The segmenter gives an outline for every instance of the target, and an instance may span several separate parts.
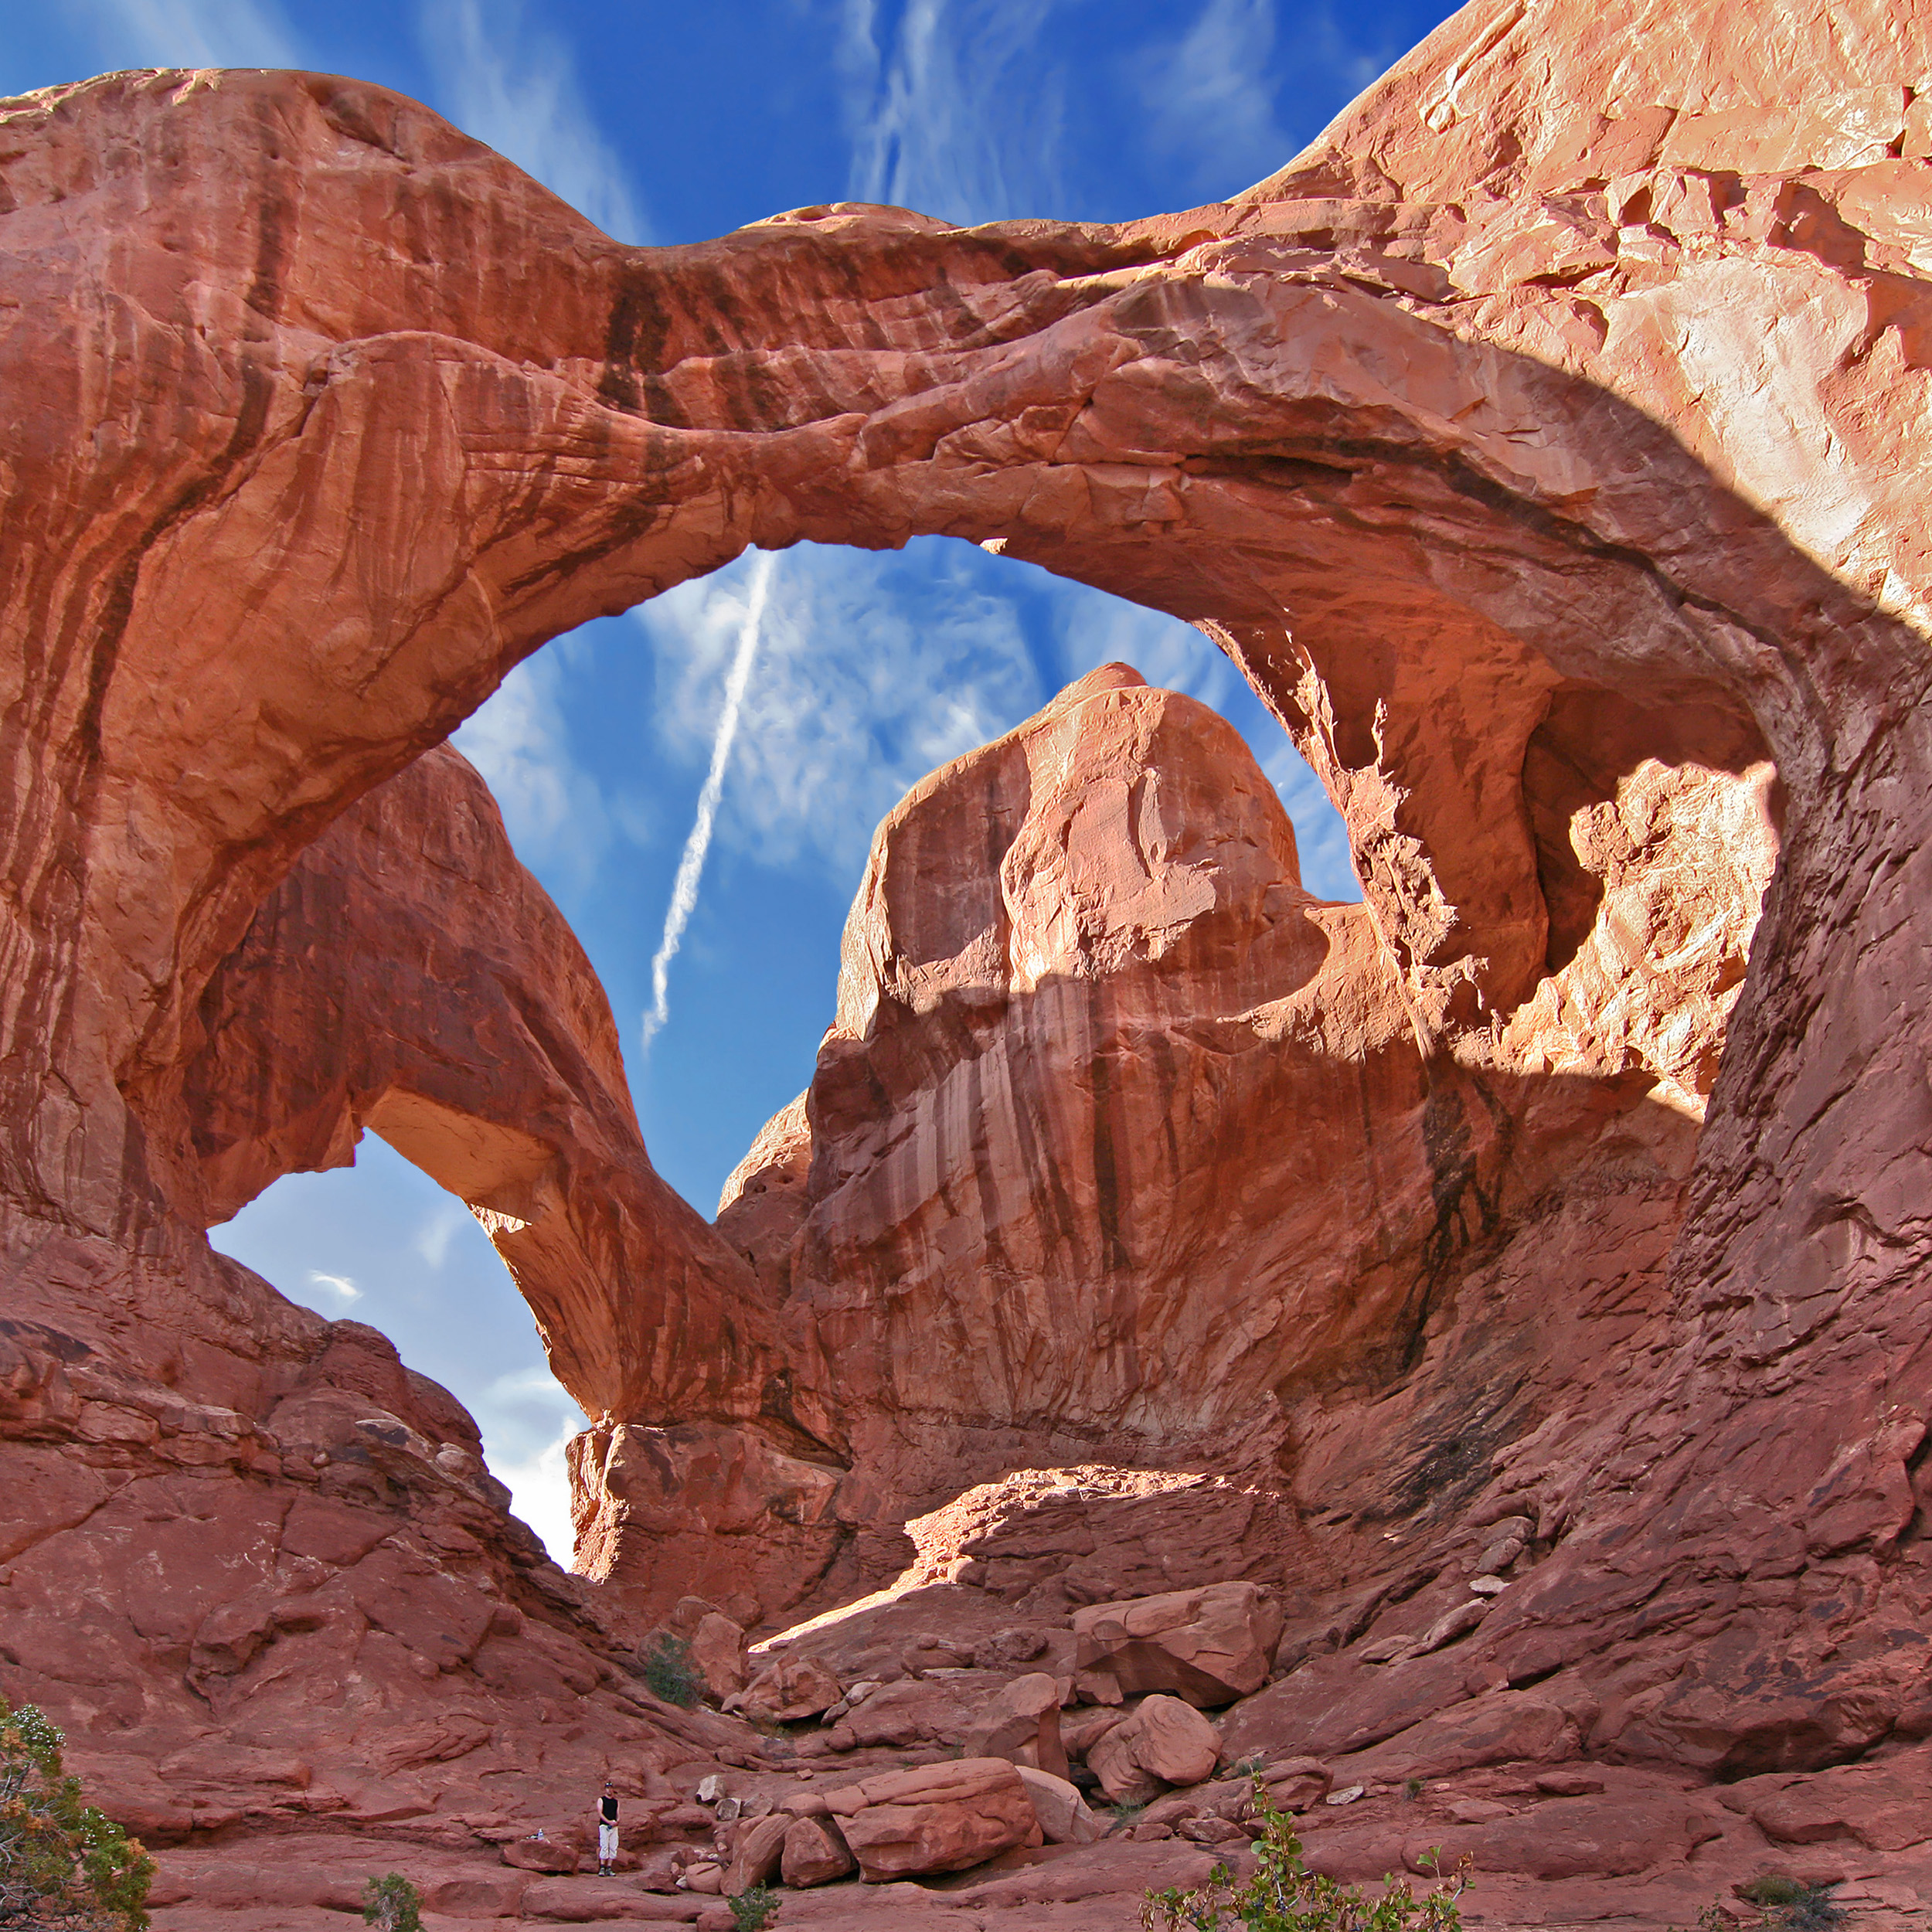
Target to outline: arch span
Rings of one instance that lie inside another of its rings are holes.
[[[1760,46],[1632,0],[1613,12],[1477,6],[1459,15],[1289,171],[1230,204],[1109,230],[1026,223],[963,233],[896,209],[808,209],[689,250],[625,250],[416,106],[352,83],[291,75],[121,75],[22,104],[8,171],[17,291],[0,353],[33,407],[0,430],[22,510],[7,527],[0,609],[11,654],[0,1179],[22,1307],[58,1308],[139,1363],[196,1346],[258,1355],[249,1318],[194,1247],[196,1189],[159,1114],[211,985],[297,855],[359,798],[423,755],[544,638],[760,545],[965,536],[1210,626],[1301,743],[1349,820],[1369,913],[1459,1201],[1485,1114],[1444,1097],[1484,1084],[1499,1141],[1539,1086],[1532,1009],[1583,917],[1550,829],[1628,752],[1724,772],[1774,764],[1787,804],[1783,855],[1716,1087],[1647,1366],[1492,1477],[1562,1548],[1485,1638],[1498,1670],[1539,1676],[1593,1653],[1630,1566],[1706,1594],[1739,1534],[1798,1535],[1807,1561],[1895,1555],[1914,1437],[1884,1418],[1927,1406],[1914,1332],[1926,1155],[1920,1043],[1894,1017],[1923,986],[1927,564],[1911,539],[1921,461],[1922,281],[1893,204],[1932,14],[1860,0],[1804,48]],[[1828,1647],[1805,1681],[1827,1726],[1713,1719],[1712,1702],[1749,1704],[1764,1628],[1718,1609],[1730,1680],[1624,1713],[1629,1747],[1760,1757],[1852,1750],[1859,1723],[1902,1721],[1883,1661]],[[1593,1083],[1650,1070],[1600,1063],[1593,1025],[1571,1071]],[[168,1313],[145,1328],[122,1311],[166,1277]],[[1788,100],[1794,70],[1832,77],[1820,99]]]

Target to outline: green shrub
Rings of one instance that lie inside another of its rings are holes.
[[[80,1782],[64,1774],[61,1757],[62,1734],[35,1706],[12,1709],[0,1699],[0,1927],[29,1927],[39,1932],[139,1932],[149,1923],[144,1905],[155,1866],[141,1845],[97,1810],[83,1804]]]
[[[420,1895],[417,1887],[403,1875],[392,1872],[379,1879],[372,1876],[365,1882],[363,1914],[365,1924],[376,1928],[378,1932],[422,1932],[420,1915]]]
[[[726,1900],[733,1916],[735,1932],[763,1932],[781,1902],[776,1891],[762,1884]]]
[[[1845,1910],[1832,1900],[1829,1886],[1807,1885],[1784,1875],[1765,1872],[1738,1888],[1739,1895],[1760,1909],[1760,1926],[1764,1932],[1832,1932],[1844,1920]],[[1697,1923],[1701,1932],[1733,1932],[1736,1920],[1718,1901],[1699,1912]]]
[[[658,1631],[646,1641],[639,1655],[643,1680],[652,1693],[664,1701],[682,1709],[690,1709],[698,1702],[708,1686],[692,1662],[689,1642],[668,1631]]]
[[[1254,1781],[1253,1807],[1264,1828],[1257,1845],[1256,1876],[1237,1893],[1226,1866],[1216,1866],[1206,1886],[1183,1893],[1175,1888],[1147,1894],[1141,1913],[1142,1932],[1459,1932],[1461,1923],[1458,1900],[1469,1882],[1467,1857],[1447,1876],[1430,1855],[1433,1887],[1418,1900],[1407,1879],[1387,1879],[1381,1898],[1369,1900],[1358,1887],[1342,1887],[1335,1879],[1308,1872],[1291,1817],[1274,1807],[1260,1779]]]

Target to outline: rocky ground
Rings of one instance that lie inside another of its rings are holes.
[[[1932,1746],[1904,1746],[1836,1769],[1714,1783],[1669,1767],[1603,1763],[1581,1747],[1591,1714],[1529,1690],[1496,1689],[1417,1720],[1364,1750],[1309,1753],[1315,1670],[1274,1664],[1283,1619],[1267,1592],[1237,1581],[1120,1605],[1090,1606],[1069,1622],[1022,1615],[971,1583],[912,1584],[740,1652],[719,1641],[729,1620],[694,1600],[679,1607],[679,1628],[710,1620],[700,1657],[740,1716],[671,1711],[641,1689],[633,1699],[657,1735],[648,1750],[583,1762],[577,1783],[503,1778],[494,1811],[434,1809],[346,1828],[323,1813],[225,1824],[160,1851],[154,1922],[167,1932],[332,1932],[359,1908],[365,1876],[399,1869],[420,1887],[432,1932],[523,1924],[733,1927],[726,1896],[763,1883],[778,1889],[778,1927],[1129,1932],[1148,1889],[1200,1885],[1216,1863],[1252,1870],[1255,1781],[1294,1819],[1311,1869],[1376,1889],[1391,1873],[1425,1887],[1433,1865],[1473,1862],[1464,1917],[1472,1926],[1688,1926],[1712,1905],[1740,1926],[1760,1917],[1744,1888],[1767,1875],[1822,1888],[1850,1922],[1879,1930],[1920,1923],[1932,1896]],[[597,1876],[588,1818],[602,1761],[621,1789],[624,1846],[614,1875]],[[661,1749],[667,1723],[693,1740],[684,1755]],[[1257,1689],[1230,1699],[1229,1678]]]

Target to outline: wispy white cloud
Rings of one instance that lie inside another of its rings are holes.
[[[964,224],[1051,212],[1063,195],[1060,155],[1064,118],[1064,68],[1038,58],[1043,26],[1051,7],[1040,0],[913,0],[891,13],[876,0],[845,0],[839,62],[847,129],[853,147],[849,192],[857,199],[906,206]]]
[[[362,1299],[362,1291],[354,1281],[345,1276],[310,1270],[308,1278],[311,1285],[323,1290],[347,1303]]]
[[[935,553],[928,570],[846,549],[801,545],[787,554],[781,586],[765,615],[758,672],[745,695],[722,835],[730,846],[775,868],[817,862],[846,889],[855,884],[875,826],[911,784],[937,766],[1009,727],[1049,696],[1032,662],[1015,607],[975,587],[961,560]],[[684,757],[716,737],[721,678],[741,631],[743,593],[728,573],[681,587],[637,611],[656,650],[659,702],[656,725],[668,757]]]
[[[114,57],[134,64],[168,67],[298,67],[305,64],[298,39],[274,0],[80,0],[74,12]]]
[[[410,1243],[413,1250],[430,1270],[440,1273],[447,1264],[452,1242],[457,1235],[474,1223],[467,1207],[453,1201],[444,1201],[424,1217],[417,1226]]]
[[[1338,107],[1371,83],[1403,49],[1373,12],[1358,9],[1345,21],[1336,0],[1299,0],[1284,9],[1277,0],[1206,0],[1182,33],[1149,46],[1131,61],[1145,113],[1144,138],[1204,198],[1225,197],[1278,170]]]
[[[747,576],[745,607],[724,689],[721,712],[713,741],[709,769],[675,879],[659,946],[651,963],[652,1003],[643,1017],[642,1039],[645,1049],[668,1018],[668,975],[696,905],[747,685],[760,639],[776,560],[770,553],[760,553],[753,560]]]
[[[470,1405],[482,1437],[485,1461],[492,1473],[512,1489],[513,1512],[537,1533],[555,1560],[567,1567],[574,1547],[566,1454],[570,1437],[587,1426],[587,1417],[545,1366],[536,1366],[498,1376],[473,1397]]]
[[[637,244],[649,241],[648,223],[615,151],[598,131],[580,87],[569,44],[560,35],[526,19],[520,0],[422,0],[418,15],[420,44],[436,83],[436,105],[468,134],[494,148],[617,240]]]
[[[599,784],[576,757],[571,746],[564,685],[570,668],[567,649],[556,645],[513,668],[495,693],[457,730],[451,741],[480,770],[501,808],[512,845],[524,862],[575,889],[587,886],[611,844],[612,829]]]
[[[1184,162],[1197,180],[1219,177],[1230,192],[1281,165],[1293,148],[1276,124],[1272,59],[1276,36],[1275,0],[1206,0],[1191,26],[1179,38],[1149,49],[1141,64],[1142,93],[1148,114],[1147,136],[1155,148]],[[1318,0],[1309,12],[1322,11]]]
[[[940,765],[1020,723],[1066,683],[1107,661],[1127,662],[1155,685],[1184,691],[1242,724],[1298,828],[1308,888],[1325,896],[1355,897],[1340,822],[1315,780],[1228,660],[1198,631],[1170,617],[1037,572],[1002,596],[1000,576],[1023,566],[992,563],[968,546],[933,543],[903,557],[802,544],[788,553],[762,629],[757,672],[745,692],[716,835],[726,849],[774,869],[815,865],[842,891],[855,886],[876,826],[913,784]],[[657,669],[656,728],[668,761],[690,767],[719,735],[722,685],[743,631],[745,588],[736,568],[670,591],[634,614],[651,639]]]

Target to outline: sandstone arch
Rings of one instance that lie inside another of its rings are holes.
[[[1906,1586],[1888,1557],[1910,1521],[1910,1426],[1928,1400],[1914,1333],[1925,1102],[1917,1039],[1894,1015],[1920,989],[1927,566],[1914,538],[1923,303],[1911,215],[1932,16],[1869,2],[1766,49],[1636,0],[1611,16],[1482,4],[1457,17],[1289,171],[1230,205],[1107,231],[1026,223],[963,234],[895,210],[808,210],[689,250],[625,251],[419,108],[355,83],[291,76],[120,76],[19,104],[7,173],[19,293],[0,352],[36,403],[0,444],[26,509],[6,532],[0,608],[12,656],[0,1165],[8,1259],[23,1312],[58,1314],[142,1373],[197,1345],[257,1362],[256,1313],[197,1247],[180,1158],[159,1114],[207,988],[294,856],[354,800],[423,754],[544,638],[763,543],[968,536],[1211,626],[1305,749],[1350,821],[1369,909],[1430,1077],[1536,1082],[1532,1008],[1552,964],[1546,815],[1563,800],[1529,748],[1604,692],[1618,758],[1662,747],[1717,774],[1773,764],[1788,801],[1782,859],[1731,1031],[1647,1366],[1495,1476],[1566,1543],[1485,1641],[1505,1679],[1576,1665],[1628,1603],[1673,1579],[1717,1633],[1708,1676],[1624,1717],[1611,1740],[1732,1767],[1847,1752],[1906,1717],[1895,1662],[1858,1644],[1805,1664],[1805,1719],[1713,1718],[1788,1630],[1713,1581],[1740,1536],[1796,1530],[1804,1561],[1866,1563],[1868,1607]],[[1582,1045],[1578,1077],[1621,1076]]]

